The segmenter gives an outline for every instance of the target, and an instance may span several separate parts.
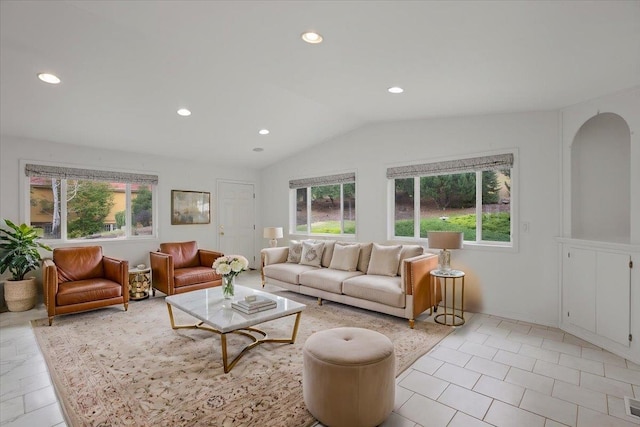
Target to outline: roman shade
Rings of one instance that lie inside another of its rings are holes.
[[[387,179],[408,178],[419,176],[429,176],[460,173],[491,170],[509,169],[513,167],[514,156],[511,152],[505,154],[501,154],[453,160],[396,167],[391,167],[387,169]]]
[[[129,183],[152,185],[157,185],[158,181],[158,175],[153,175],[99,170],[64,167],[34,164],[25,164],[25,174],[29,177],[40,177],[60,179],[71,179],[88,180],[112,182]]]
[[[315,186],[340,184],[347,183],[355,183],[355,173],[345,173],[343,174],[339,174],[324,176],[292,180],[289,181],[289,188],[292,189],[303,188]]]

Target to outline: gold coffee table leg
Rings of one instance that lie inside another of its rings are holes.
[[[287,338],[269,338],[267,333],[256,328],[251,327],[243,328],[229,332],[223,333],[215,329],[204,325],[203,321],[197,324],[181,325],[176,325],[173,314],[171,305],[167,303],[167,308],[169,313],[170,321],[172,329],[203,329],[220,335],[221,349],[224,373],[228,373],[244,355],[251,349],[263,343],[269,342],[278,343],[287,343],[291,344],[295,343],[301,316],[301,312],[293,313],[283,317],[287,317],[296,314],[296,317],[292,332],[291,337]],[[237,356],[229,362],[227,347],[227,334],[234,333],[248,337],[253,341],[244,347]],[[261,334],[264,338],[258,338],[251,333]]]

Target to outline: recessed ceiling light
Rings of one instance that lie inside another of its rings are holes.
[[[51,84],[59,84],[61,81],[58,77],[52,74],[48,73],[40,73],[39,72],[38,77],[41,81]]]
[[[262,129],[257,132],[261,135],[266,135],[270,133],[271,132],[267,129]]]
[[[191,111],[185,108],[180,108],[177,112],[178,115],[186,117],[191,115]]]
[[[306,32],[301,35],[301,36],[304,41],[311,44],[318,44],[322,42],[323,41],[323,37],[318,33],[314,32]]]
[[[400,87],[395,86],[393,87],[388,88],[388,92],[394,94],[399,94],[404,92],[404,89]]]
[[[256,147],[251,150],[255,152],[260,152],[264,151],[264,149],[260,147]]]

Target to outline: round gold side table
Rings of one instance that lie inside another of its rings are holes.
[[[140,300],[145,299],[149,297],[150,277],[151,269],[147,268],[139,269],[140,268],[129,269],[129,282],[130,290],[129,288],[130,296],[130,300]]]
[[[440,270],[433,270],[429,273],[435,278],[440,279],[444,289],[443,296],[443,305],[444,312],[436,315],[433,320],[437,323],[450,326],[460,326],[465,323],[464,314],[464,281],[465,273],[459,270],[450,270],[446,271]],[[456,285],[460,278],[461,290],[461,295],[460,300],[461,308],[458,310],[461,314],[456,314]],[[451,307],[451,311],[448,311],[447,306],[447,279],[451,279],[452,296]]]

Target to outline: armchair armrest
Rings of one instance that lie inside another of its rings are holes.
[[[440,300],[439,289],[437,289],[435,296],[433,290],[433,279],[429,272],[437,267],[438,257],[434,254],[426,254],[411,258],[406,259],[403,271],[403,276],[406,294],[413,296],[413,314],[414,318],[426,310],[437,304]]]
[[[263,288],[265,285],[264,267],[271,264],[285,263],[288,257],[289,247],[275,247],[273,248],[265,248],[261,250],[261,266],[260,270],[261,276],[261,282]]]
[[[48,314],[50,317],[55,315],[55,296],[58,290],[58,285],[57,268],[52,259],[48,258],[43,260],[42,270],[43,290],[44,303],[47,308]]]
[[[174,288],[174,265],[172,256],[161,252],[150,252],[150,265],[152,272],[152,287],[159,290],[167,295],[172,295]]]
[[[105,276],[108,279],[120,284],[123,288],[124,303],[128,302],[129,298],[129,289],[128,266],[128,261],[105,256],[103,256],[103,265]]]
[[[220,252],[202,249],[198,250],[199,261],[201,266],[211,267],[216,259],[225,255]]]
[[[279,263],[285,263],[287,259],[288,255],[289,247],[275,247],[273,248],[265,248],[261,250],[261,258],[263,261],[263,266]]]

